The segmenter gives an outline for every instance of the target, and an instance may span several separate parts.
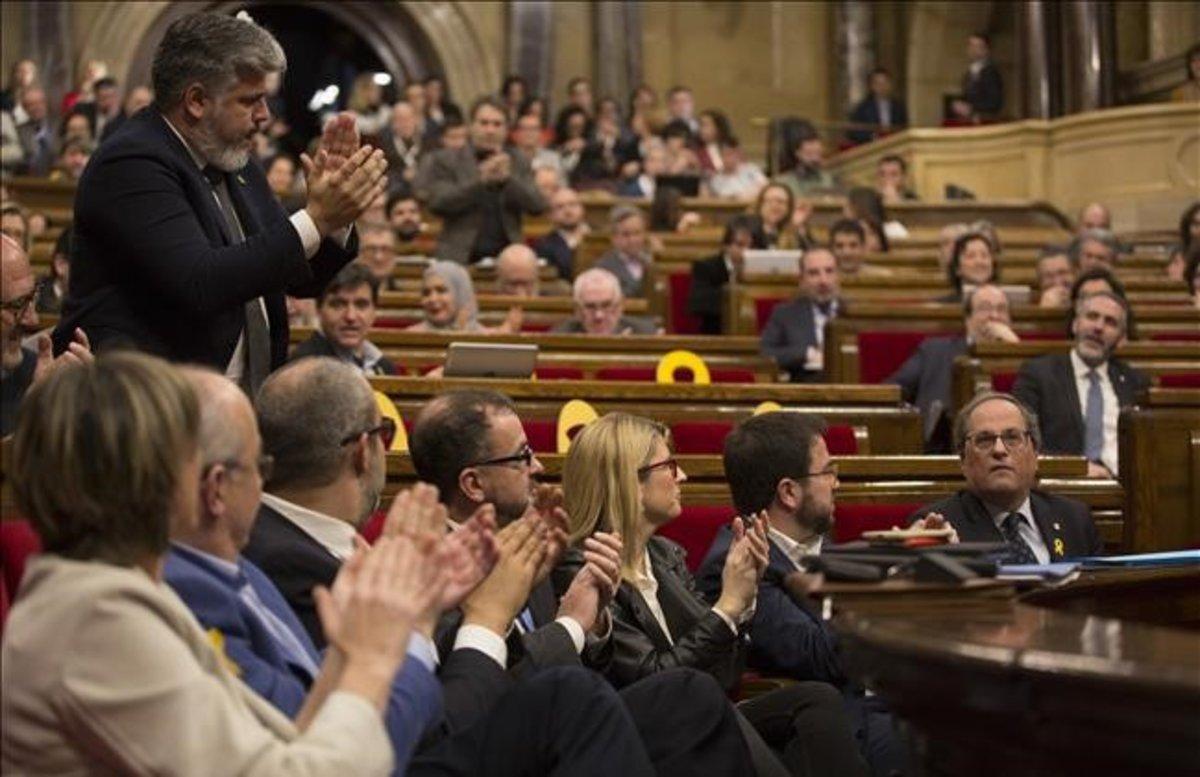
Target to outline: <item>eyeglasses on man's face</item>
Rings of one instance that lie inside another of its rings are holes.
[[[393,419],[384,417],[377,426],[348,435],[339,442],[342,446],[356,441],[363,435],[379,435],[381,441],[385,449],[390,449],[397,431],[396,423]]]
[[[513,463],[519,463],[525,468],[530,468],[535,458],[535,454],[531,446],[527,442],[523,444],[518,453],[511,455],[486,460],[470,465],[475,467],[490,466],[501,466]]]
[[[7,301],[0,302],[0,308],[11,313],[18,319],[23,317],[30,306],[34,304],[45,281],[39,280],[34,286],[32,290],[28,293]]]
[[[830,462],[826,467],[820,470],[809,472],[799,476],[797,479],[803,479],[830,476],[837,478],[839,471],[837,463]]]
[[[967,443],[976,451],[980,453],[987,453],[993,450],[997,440],[1002,441],[1006,450],[1010,452],[1016,452],[1024,450],[1032,434],[1027,430],[1008,429],[1000,433],[982,432],[970,435],[966,439]]]

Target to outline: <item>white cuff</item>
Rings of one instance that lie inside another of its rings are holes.
[[[586,636],[583,628],[575,619],[569,616],[563,616],[556,619],[555,623],[562,625],[568,633],[575,648],[576,654],[581,654],[585,645]]]
[[[507,646],[503,637],[484,627],[472,624],[465,624],[458,629],[454,645],[454,650],[466,648],[478,650],[494,660],[503,669],[507,669]]]
[[[431,640],[423,634],[414,632],[411,636],[407,648],[407,655],[420,663],[431,672],[435,673],[439,663],[436,649]]]
[[[321,237],[310,215],[304,209],[300,209],[290,216],[290,221],[296,230],[301,241],[306,259],[310,259],[317,253],[321,241]]]
[[[726,623],[726,624],[736,637],[738,633],[738,627],[736,622],[728,615],[717,608],[713,606],[712,611],[718,615],[722,621]]]

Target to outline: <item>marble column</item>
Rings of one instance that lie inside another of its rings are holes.
[[[1047,20],[1048,10],[1045,0],[1028,0],[1022,5],[1020,18],[1021,32],[1020,40],[1021,72],[1024,83],[1024,93],[1023,118],[1049,119],[1056,115],[1052,91],[1049,57],[1050,51]]]
[[[639,3],[628,0],[593,3],[594,9],[596,96],[612,96],[622,104],[632,89],[642,82],[642,23]]]
[[[876,65],[874,21],[874,8],[871,3],[860,0],[842,0],[837,5],[835,16],[835,32],[837,45],[838,65],[837,95],[840,112],[846,112],[867,95],[868,89],[867,83],[869,75]]]
[[[1094,110],[1113,105],[1115,101],[1115,42],[1112,7],[1108,1],[1072,0],[1061,5],[1064,15],[1063,31],[1065,40],[1063,68],[1066,83],[1065,100],[1066,112],[1071,113]]]
[[[554,52],[553,16],[553,3],[546,0],[515,0],[509,3],[509,47],[507,72],[519,75],[527,82],[530,94],[547,95],[552,91]]]

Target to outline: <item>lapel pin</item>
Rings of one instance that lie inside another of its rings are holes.
[[[1052,524],[1055,531],[1060,531],[1061,529],[1060,524],[1056,522],[1056,523]]]
[[[246,185],[246,182],[240,173],[236,177],[238,182],[242,185]]]
[[[1054,547],[1055,556],[1062,558],[1065,554],[1065,549],[1064,544],[1061,538],[1055,538],[1053,545]]]

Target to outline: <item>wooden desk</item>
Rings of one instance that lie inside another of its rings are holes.
[[[816,591],[817,597],[830,597],[846,670],[881,696],[895,714],[910,726],[920,767],[926,775],[1097,775],[1196,774],[1200,767],[1200,593],[1200,567],[1086,572],[1067,587],[1014,596],[999,588],[986,599],[977,591],[930,590],[937,607],[925,606],[917,593],[903,598],[879,587],[832,585]]]

